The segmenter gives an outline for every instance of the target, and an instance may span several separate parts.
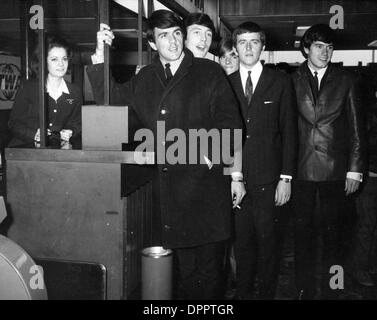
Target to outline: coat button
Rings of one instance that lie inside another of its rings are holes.
[[[246,135],[246,138],[249,139],[250,137],[250,135]]]
[[[49,123],[50,128],[52,125],[52,123]]]
[[[169,169],[165,167],[162,169],[163,172],[167,172],[168,170]]]
[[[57,111],[57,109],[54,109],[53,112],[56,113]]]
[[[164,229],[167,231],[171,229],[172,228],[168,225],[164,225]]]
[[[252,120],[249,118],[246,120],[247,122],[248,123]]]
[[[161,109],[161,114],[164,115],[166,114],[166,110],[165,109]]]

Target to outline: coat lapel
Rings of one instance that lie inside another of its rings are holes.
[[[325,75],[321,82],[321,85],[319,93],[318,100],[320,100],[321,96],[325,95],[323,96],[329,97],[331,93],[327,93],[325,92],[329,89],[330,85],[332,82],[336,77],[334,70],[334,69],[330,63],[328,67],[328,68],[327,72],[326,70],[327,76],[325,73]]]
[[[175,86],[186,76],[189,71],[189,67],[192,65],[193,61],[193,56],[191,52],[187,50],[186,50],[184,51],[185,55],[176,73],[168,84],[166,84],[165,77],[165,75],[163,67],[158,57],[156,61],[155,60],[156,67],[155,71],[156,69],[157,76],[159,80],[165,89],[162,95],[161,100],[162,102],[164,99]]]
[[[315,101],[310,84],[310,81],[308,72],[306,62],[304,62],[300,67],[298,72],[299,76],[297,81],[300,82],[304,92],[307,94],[311,102],[314,104]]]

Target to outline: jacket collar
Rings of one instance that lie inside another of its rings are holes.
[[[248,105],[244,94],[240,73],[240,71],[237,71],[234,76],[235,80],[235,91],[241,104],[242,111],[245,118],[247,117],[247,113],[249,109],[253,104],[253,102],[263,95],[266,89],[268,89],[271,83],[275,77],[271,76],[271,72],[268,68],[264,67],[260,77],[257,85],[255,89],[251,100],[250,105]]]
[[[329,83],[336,79],[337,69],[337,68],[333,66],[330,62],[321,83],[321,89],[319,93],[318,100],[324,93],[322,92],[326,92],[328,87]],[[307,61],[306,61],[302,63],[297,71],[298,77],[299,80],[304,78],[308,81],[302,82],[307,85],[306,91],[310,93],[310,98],[313,102],[315,100],[314,99],[310,85],[310,80],[309,78],[310,74],[310,70],[309,70],[307,65]]]
[[[189,69],[193,63],[194,59],[195,59],[193,55],[190,50],[186,49],[184,49],[184,57],[178,69],[172,79],[168,84],[166,84],[165,77],[164,69],[158,55],[155,58],[153,63],[152,64],[155,69],[155,71],[160,82],[165,88],[163,96],[163,99],[177,83],[188,73]]]
[[[57,101],[63,93],[68,94],[70,94],[67,84],[64,79],[62,79],[58,88],[55,91],[48,80],[46,82],[46,91],[49,95],[52,98]]]
[[[297,72],[299,76],[306,76],[308,75],[307,72],[310,71],[307,65],[307,61],[304,61],[299,67]],[[327,80],[330,76],[331,80],[333,78],[333,74],[335,70],[334,67],[331,62],[328,65],[328,70],[326,70],[327,75],[326,76]]]

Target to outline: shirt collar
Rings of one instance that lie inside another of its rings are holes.
[[[181,56],[177,60],[170,62],[170,67],[173,77],[174,75],[178,69],[181,63],[182,62],[185,55],[184,51],[183,50]],[[168,62],[164,62],[160,59],[162,65],[165,71],[165,64]]]
[[[241,81],[244,92],[245,94],[245,88],[248,76],[248,71],[252,71],[250,75],[253,86],[253,90],[254,92],[258,84],[261,75],[263,70],[263,66],[259,60],[252,68],[248,69],[244,66],[240,64],[239,72],[240,72]]]
[[[259,60],[252,68],[247,68],[241,64],[240,64],[239,68],[241,76],[241,78],[247,78],[248,74],[248,71],[251,71],[251,74],[254,75],[259,75],[262,73],[263,67],[263,66]]]
[[[70,93],[66,83],[64,79],[62,79],[58,88],[54,90],[50,84],[48,80],[46,86],[46,90],[50,96],[51,97],[56,100],[60,97],[63,93],[68,94]]]
[[[324,68],[318,69],[320,70],[315,70],[308,65],[310,64],[307,64],[308,67],[310,71],[314,78],[314,72],[317,72],[318,73],[318,77],[321,78],[322,78],[326,71],[328,67],[328,65]]]

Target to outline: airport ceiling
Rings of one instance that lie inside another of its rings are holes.
[[[226,28],[231,30],[241,23],[250,20],[259,24],[265,29],[267,36],[267,43],[266,50],[295,50],[295,41],[300,40],[300,28],[318,23],[329,23],[332,18],[335,24],[342,26],[343,18],[343,28],[337,30],[338,38],[337,49],[353,50],[360,49],[373,49],[369,44],[377,39],[377,0],[363,0],[359,1],[341,0],[334,1],[326,0],[311,1],[307,0],[219,0],[219,9],[220,21]],[[47,32],[59,34],[75,45],[79,51],[91,51],[95,48],[96,32],[98,25],[98,19],[97,0],[45,0],[45,28]],[[23,51],[25,29],[22,22],[23,17],[27,17],[25,6],[31,1],[21,0],[0,0],[2,8],[0,12],[0,51],[10,52],[18,55]],[[110,0],[110,22],[113,29],[124,29],[128,31],[118,32],[118,40],[113,46],[121,51],[137,51],[137,15],[133,12],[122,7]],[[168,6],[174,3],[193,0],[181,0],[176,2],[171,0],[160,1]],[[186,11],[182,10],[181,15]],[[144,49],[146,45],[144,40]]]
[[[377,39],[377,0],[361,0],[357,1],[345,0],[311,0],[269,0],[265,1],[261,0],[238,0],[232,1],[220,0],[220,16],[222,21],[229,29],[233,29],[241,23],[247,21],[252,21],[258,23],[266,32],[267,43],[266,50],[295,50],[295,41],[299,41],[303,30],[299,28],[310,26],[314,24],[321,23],[335,25],[331,27],[343,27],[336,30],[337,38],[336,49],[353,50],[373,49],[367,45]]]

